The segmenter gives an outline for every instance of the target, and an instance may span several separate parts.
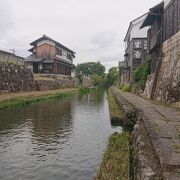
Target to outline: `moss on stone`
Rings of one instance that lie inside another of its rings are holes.
[[[109,104],[110,116],[112,123],[122,123],[123,125],[123,121],[124,117],[122,109],[118,106],[115,100],[115,98],[113,94],[111,89],[109,89],[108,92],[108,102]]]

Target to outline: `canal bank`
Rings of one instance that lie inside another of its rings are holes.
[[[180,158],[179,147],[180,143],[179,138],[179,128],[180,112],[174,109],[154,104],[142,98],[130,93],[125,93],[121,92],[118,88],[113,87],[112,90],[119,104],[123,109],[125,115],[135,126],[130,138],[130,142],[129,146],[130,152],[129,157],[130,155],[129,179],[160,179],[175,180],[180,178],[179,174],[180,170]]]
[[[95,176],[95,180],[112,180],[116,179],[127,180],[129,175],[128,176],[129,158],[129,133],[125,132],[120,132],[122,133],[114,133],[110,136],[109,141],[107,147],[103,156],[103,159],[101,163],[99,171],[96,177]]]
[[[116,126],[120,126],[122,127],[122,131],[118,133],[113,133],[109,138],[108,144],[104,153],[97,176],[96,175],[95,180],[112,180],[116,179],[127,180],[129,176],[129,168],[130,164],[129,159],[129,133],[131,132],[132,126],[131,128],[127,126],[128,122],[130,122],[126,120],[125,115],[122,108],[117,104],[116,98],[111,88],[109,88],[108,91],[108,100],[110,115],[110,120],[112,125]]]
[[[30,104],[35,103],[41,101],[42,101],[59,98],[66,97],[75,93],[78,93],[79,91],[79,89],[77,88],[68,88],[64,89],[49,90],[43,91],[35,91],[21,92],[5,94],[1,94],[0,97],[0,110],[6,109],[8,108],[12,108],[21,107]]]

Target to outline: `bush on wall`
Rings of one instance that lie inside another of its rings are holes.
[[[146,57],[146,62],[135,69],[134,73],[133,74],[133,78],[135,83],[140,89],[144,90],[148,74],[149,75],[151,71],[151,57],[149,56]]]

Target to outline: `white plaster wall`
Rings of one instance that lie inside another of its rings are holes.
[[[146,27],[142,29],[140,29],[141,24],[142,26],[143,21],[141,21],[133,25],[132,32],[131,30],[130,40],[132,40],[132,38],[146,38],[147,36],[147,32],[149,28],[150,27]]]
[[[61,58],[64,60],[70,63],[73,63],[73,58],[72,54],[65,50],[61,48],[57,48],[61,50],[62,50],[62,56],[58,55],[55,56]],[[67,58],[67,54],[70,54],[72,57],[72,61],[68,59]]]
[[[168,5],[171,0],[163,0],[164,2],[165,7]]]
[[[73,69],[71,71],[71,77],[75,77],[76,75],[76,71],[77,70]]]
[[[54,46],[55,46],[55,43],[49,40],[41,40],[43,41],[39,41],[37,44],[37,46],[43,45],[44,44],[48,44]]]
[[[147,15],[146,13],[145,15],[144,15],[136,20],[133,21],[126,37],[125,42],[125,48],[127,48],[128,38],[130,35],[130,40],[131,42],[132,38],[146,38],[147,36],[147,32],[149,28],[150,27],[146,27],[142,29],[140,29],[140,28],[145,19]]]

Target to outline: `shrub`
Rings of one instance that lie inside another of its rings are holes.
[[[149,59],[148,58],[151,58],[149,57],[147,58],[146,57],[147,61],[145,63],[136,68],[133,74],[133,78],[135,83],[140,89],[144,90],[147,78],[147,77],[150,73],[151,69],[151,60]]]
[[[102,86],[104,86],[104,77],[99,75],[94,74],[91,78],[94,86],[104,87]]]
[[[122,91],[125,92],[131,92],[131,86],[129,85],[125,85],[122,87]]]
[[[90,88],[86,87],[80,87],[79,89],[79,93],[85,94],[83,93],[89,93],[90,92]]]

